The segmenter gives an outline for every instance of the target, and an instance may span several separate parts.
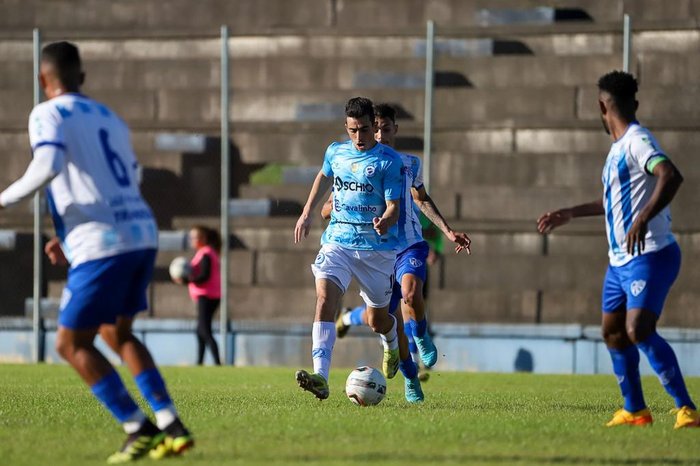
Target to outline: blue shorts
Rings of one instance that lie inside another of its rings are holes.
[[[602,297],[602,312],[609,313],[619,311],[623,309],[644,309],[654,312],[657,316],[661,314],[665,300],[680,270],[681,258],[681,250],[676,242],[660,250],[637,257],[625,265],[617,267],[609,266],[605,278]]]
[[[427,274],[427,260],[429,252],[429,246],[427,242],[422,241],[409,247],[397,255],[395,267],[395,282],[393,287],[389,310],[393,314],[398,307],[402,298],[401,285],[402,279],[404,275],[409,274],[416,276],[425,282]]]
[[[58,321],[59,325],[72,329],[94,329],[103,324],[114,324],[118,316],[131,317],[148,308],[147,290],[153,274],[156,255],[156,249],[146,249],[120,254],[115,256],[85,262],[69,270],[67,283],[63,293]]]

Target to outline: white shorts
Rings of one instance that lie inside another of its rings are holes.
[[[324,244],[320,250],[314,263],[311,267],[316,280],[325,279],[333,281],[345,293],[353,277],[358,281],[360,288],[360,295],[368,306],[375,308],[386,307],[390,302],[394,279],[394,267],[397,254],[393,251],[382,251],[350,250],[334,244]]]

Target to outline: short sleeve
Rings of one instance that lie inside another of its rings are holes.
[[[324,176],[329,177],[333,177],[332,159],[335,154],[336,148],[337,143],[333,143],[329,145],[325,153],[322,168],[322,172]]]
[[[400,157],[396,156],[391,158],[392,159],[386,162],[384,173],[384,197],[386,201],[391,201],[400,199],[403,191],[403,184],[402,165]]]
[[[33,151],[42,146],[50,145],[65,149],[65,144],[62,126],[62,120],[56,115],[52,113],[50,106],[43,104],[34,108],[30,115],[29,120],[28,129],[31,147]]]
[[[421,188],[424,184],[423,173],[423,169],[421,159],[418,157],[412,157],[416,165],[415,170],[415,175],[413,183],[413,187],[417,189]]]
[[[660,148],[657,142],[653,136],[647,132],[641,132],[630,140],[630,155],[640,169],[651,175],[653,170],[653,167],[661,161],[669,159],[666,155]]]

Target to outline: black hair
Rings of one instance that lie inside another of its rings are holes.
[[[396,123],[396,109],[391,105],[387,103],[381,103],[374,106],[375,118],[386,118],[390,120],[394,123]]]
[[[370,122],[374,123],[375,115],[372,101],[370,99],[362,97],[355,97],[348,101],[345,107],[345,116],[351,118],[359,119],[366,116],[369,117]]]
[[[215,250],[215,251],[220,252],[222,247],[222,239],[218,231],[218,230],[202,225],[196,225],[191,228],[201,234],[204,240],[205,244],[209,246]]]
[[[599,78],[598,83],[599,90],[609,93],[620,111],[627,113],[636,111],[635,103],[638,90],[638,83],[632,74],[625,72],[616,70],[608,73]]]
[[[51,43],[45,46],[42,50],[41,60],[54,66],[57,75],[62,84],[68,86],[81,84],[82,76],[82,65],[80,55],[77,47],[72,43],[65,41]]]

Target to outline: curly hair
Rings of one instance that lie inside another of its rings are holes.
[[[611,96],[617,106],[622,110],[626,110],[630,108],[630,104],[634,103],[636,95],[638,91],[638,82],[632,74],[625,72],[616,70],[608,73],[599,78],[598,83],[599,90],[606,92]]]

